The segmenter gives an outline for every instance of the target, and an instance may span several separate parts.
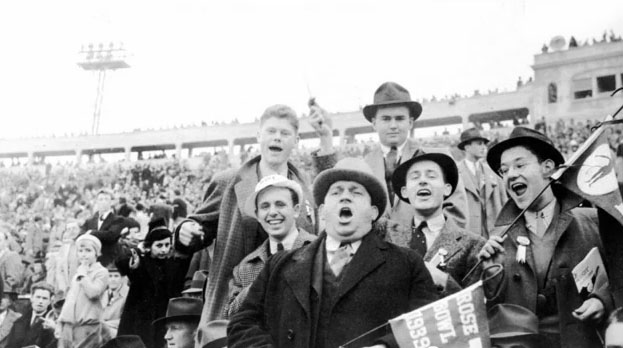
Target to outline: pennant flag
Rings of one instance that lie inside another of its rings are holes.
[[[597,207],[601,208],[623,225],[623,204],[614,168],[615,158],[609,146],[605,126],[601,126],[595,131],[591,135],[571,157],[562,168],[552,175],[552,179],[557,180],[569,190],[589,201]],[[611,115],[605,121],[612,120]]]
[[[396,318],[389,321],[392,331],[400,348],[427,347],[462,348],[490,348],[490,341],[484,293],[481,280],[473,285],[459,292]]]

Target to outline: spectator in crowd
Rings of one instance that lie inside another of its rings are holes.
[[[417,101],[412,101],[409,92],[399,84],[392,82],[385,82],[374,92],[374,103],[364,107],[363,112],[365,117],[372,125],[379,138],[379,144],[365,158],[377,178],[385,183],[389,203],[385,215],[391,219],[410,227],[413,216],[413,209],[397,197],[391,186],[391,177],[396,167],[402,162],[406,161],[415,155],[431,152],[440,152],[450,155],[449,149],[443,149],[420,148],[416,141],[408,137],[411,130],[422,111],[421,105]],[[461,180],[454,194],[444,203],[444,212],[449,218],[454,219],[457,225],[462,228],[466,227],[468,213],[465,189]],[[331,123],[326,121],[328,118],[325,111],[317,106],[311,106],[311,123],[318,134],[332,134]],[[333,153],[332,144],[328,142],[323,144],[322,153]]]
[[[457,145],[459,149],[464,151],[466,157],[458,163],[458,169],[465,186],[468,212],[469,214],[467,230],[481,236],[487,240],[489,237],[489,231],[493,229],[495,223],[495,219],[507,199],[506,191],[500,178],[495,174],[484,160],[486,155],[487,147],[489,140],[481,135],[479,130],[475,128],[471,128],[461,133],[461,142]]]
[[[24,268],[21,259],[18,253],[9,249],[9,241],[8,232],[4,231],[0,229],[0,276],[4,281],[3,287],[6,292],[16,291],[21,287]]]
[[[32,222],[29,227],[28,232],[25,243],[25,254],[33,258],[38,258],[42,257],[44,250],[44,244],[43,240],[44,234],[44,229],[45,229],[42,217],[37,215],[33,218]]]
[[[308,246],[289,252],[278,253],[271,258],[253,284],[238,312],[231,319],[228,329],[228,348],[257,346],[330,347],[340,346],[397,316],[435,300],[438,296],[430,275],[417,252],[382,241],[372,230],[372,225],[386,208],[387,198],[384,182],[377,179],[364,160],[347,158],[338,162],[335,167],[319,174],[313,185],[314,198],[319,205],[320,216],[326,224],[324,233]],[[397,347],[393,334],[381,329],[376,335],[365,335],[356,346],[383,345]]]
[[[571,271],[593,247],[601,247],[595,209],[579,208],[582,199],[570,194],[565,188],[555,184],[550,187],[550,176],[564,160],[562,155],[545,135],[529,128],[516,127],[508,138],[489,149],[487,160],[492,169],[500,174],[511,198],[500,212],[496,224],[499,228],[494,231],[479,255],[486,260],[485,267],[495,264],[502,264],[504,270],[486,284],[490,305],[501,303],[515,304],[527,308],[539,317],[539,333],[544,336],[544,342],[553,347],[591,347],[600,345],[594,325],[600,322],[612,306],[611,294],[606,287],[596,288],[588,299],[582,299],[576,288]],[[514,220],[521,210],[528,208],[526,214],[503,237],[499,234]]]
[[[57,289],[66,293],[68,290],[72,279],[78,267],[77,250],[75,240],[78,236],[80,231],[80,228],[77,222],[69,222],[62,236],[62,244],[58,252],[55,264],[55,278],[54,276],[55,283],[51,284]]]
[[[264,266],[269,257],[280,251],[296,249],[308,244],[317,237],[296,226],[295,222],[300,212],[300,202],[303,197],[302,187],[296,182],[280,175],[271,175],[263,178],[255,187],[255,191],[247,200],[245,207],[248,214],[254,216],[268,235],[268,239],[263,242],[259,247],[244,258],[233,270],[233,276],[229,286],[229,297],[228,316],[230,317],[237,312],[246,297],[250,287]]]
[[[39,259],[35,259],[27,268],[26,273],[26,278],[24,282],[23,288],[21,289],[20,293],[30,293],[32,285],[39,282],[45,281],[46,277],[46,270],[43,261]]]
[[[203,301],[203,297],[205,289],[205,285],[207,280],[207,275],[208,271],[201,270],[195,272],[192,278],[190,285],[186,290],[182,291],[182,297],[188,297],[197,298]]]
[[[183,222],[179,228],[179,242],[175,245],[181,250],[185,249],[195,251],[208,246],[216,239],[214,250],[214,257],[210,264],[202,325],[209,321],[225,317],[228,298],[228,287],[233,269],[243,258],[254,250],[268,237],[254,218],[243,215],[241,209],[257,183],[262,178],[269,175],[278,174],[300,183],[304,191],[301,206],[302,213],[297,220],[297,226],[315,234],[316,214],[313,201],[308,189],[306,176],[289,162],[290,157],[298,142],[299,120],[293,108],[282,105],[275,105],[266,109],[261,118],[258,140],[262,154],[248,161],[237,171],[227,171],[216,175],[209,184],[202,207],[198,209],[189,222]]]
[[[107,190],[100,190],[97,194],[97,211],[92,218],[86,221],[82,227],[83,232],[90,231],[91,235],[97,237],[102,243],[102,251],[98,261],[104,266],[106,266],[114,261],[121,253],[120,246],[118,242],[123,228],[124,219],[116,215],[113,209],[113,195],[111,191]]]
[[[116,337],[122,312],[128,295],[129,288],[127,284],[127,277],[121,275],[115,264],[112,264],[107,267],[109,274],[109,281],[107,290],[102,298],[102,305],[104,309],[103,320],[112,337]]]
[[[402,163],[394,172],[392,179],[393,190],[399,198],[411,206],[414,211],[414,217],[407,231],[396,229],[388,228],[387,240],[401,246],[413,249],[423,257],[426,266],[442,295],[450,294],[460,290],[478,280],[478,278],[472,278],[462,282],[469,270],[479,262],[478,253],[487,241],[479,236],[458,227],[453,220],[446,218],[443,213],[443,202],[456,189],[459,177],[458,170],[454,160],[449,156],[438,153],[427,153],[412,158]]]
[[[79,261],[79,266],[72,281],[59,317],[60,327],[60,337],[58,341],[58,348],[97,348],[111,338],[102,321],[103,310],[101,299],[106,290],[109,281],[108,270],[96,261],[101,252],[102,244],[98,238],[89,234],[84,234],[76,240],[77,252],[77,257]]]
[[[604,340],[605,340],[605,348],[618,348],[623,347],[623,308],[618,308],[611,314],[606,324],[606,328]]]
[[[30,300],[30,304],[26,311],[14,324],[8,338],[8,343],[7,347],[22,347],[34,345],[41,347],[48,347],[51,343],[55,341],[53,326],[46,325],[46,317],[51,308],[54,291],[53,287],[48,283],[40,282],[33,285]]]
[[[183,348],[192,348],[195,344],[195,338],[203,306],[203,302],[198,299],[182,297],[170,299],[167,306],[166,315],[154,321],[153,326],[160,326],[164,325],[166,329],[164,337],[168,347]]]
[[[163,218],[150,222],[150,230],[143,243],[144,253],[139,249],[131,249],[131,257],[125,256],[119,259],[116,263],[121,274],[129,277],[130,287],[119,325],[118,335],[139,335],[147,347],[161,347],[164,343],[162,332],[154,332],[153,321],[163,315],[166,311],[169,299],[180,296],[183,286],[190,258],[185,255],[172,253],[172,234]]]
[[[172,216],[173,224],[173,228],[175,228],[187,217],[188,213],[188,205],[186,201],[181,197],[181,193],[179,189],[176,189],[173,191],[174,195],[172,202],[173,208]]]
[[[12,348],[8,344],[9,335],[16,321],[21,318],[22,315],[12,309],[13,305],[16,299],[18,294],[14,292],[9,288],[9,290],[3,290],[0,294],[0,348]]]

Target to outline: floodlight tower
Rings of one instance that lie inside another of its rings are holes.
[[[94,105],[93,121],[92,126],[92,135],[98,134],[99,130],[101,107],[103,99],[104,85],[107,71],[131,67],[127,62],[127,53],[121,42],[117,47],[111,42],[106,49],[101,42],[96,49],[91,42],[86,49],[82,45],[79,56],[78,66],[87,71],[97,72],[97,84],[96,97]]]

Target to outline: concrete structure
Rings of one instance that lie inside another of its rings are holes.
[[[534,61],[534,80],[518,86],[516,91],[423,102],[423,113],[414,127],[424,127],[459,125],[466,127],[474,123],[498,122],[529,117],[532,122],[544,118],[549,122],[560,118],[591,119],[602,119],[606,114],[614,112],[623,101],[623,95],[611,98],[610,91],[623,86],[623,42],[615,41],[537,54]],[[0,158],[27,157],[32,161],[36,157],[75,155],[78,161],[85,155],[109,153],[125,153],[128,160],[132,151],[176,150],[177,158],[181,158],[182,150],[209,147],[224,147],[234,154],[234,148],[256,143],[257,123],[246,124],[226,125],[101,135],[11,140],[0,140]],[[361,111],[333,114],[334,134],[343,144],[355,135],[373,132],[371,125],[364,118]],[[304,119],[301,123],[301,139],[315,138],[315,133]]]

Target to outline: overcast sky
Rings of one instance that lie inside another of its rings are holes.
[[[623,34],[623,1],[614,0],[568,1],[522,0],[443,1],[383,0],[312,0],[142,1],[115,0],[101,1],[3,1],[0,5],[0,112],[2,123],[0,134],[3,138],[86,132],[90,132],[96,88],[96,76],[76,66],[81,45],[91,42],[122,42],[131,55],[131,68],[109,73],[106,81],[100,127],[102,133],[230,120],[251,121],[269,105],[279,103],[291,105],[299,112],[305,112],[309,88],[320,104],[330,111],[351,111],[371,102],[373,92],[380,83],[391,79],[407,87],[414,98],[472,93],[476,89],[513,89],[519,75],[527,80],[532,74],[533,55],[555,35],[574,36],[581,42],[612,29],[618,35]]]

